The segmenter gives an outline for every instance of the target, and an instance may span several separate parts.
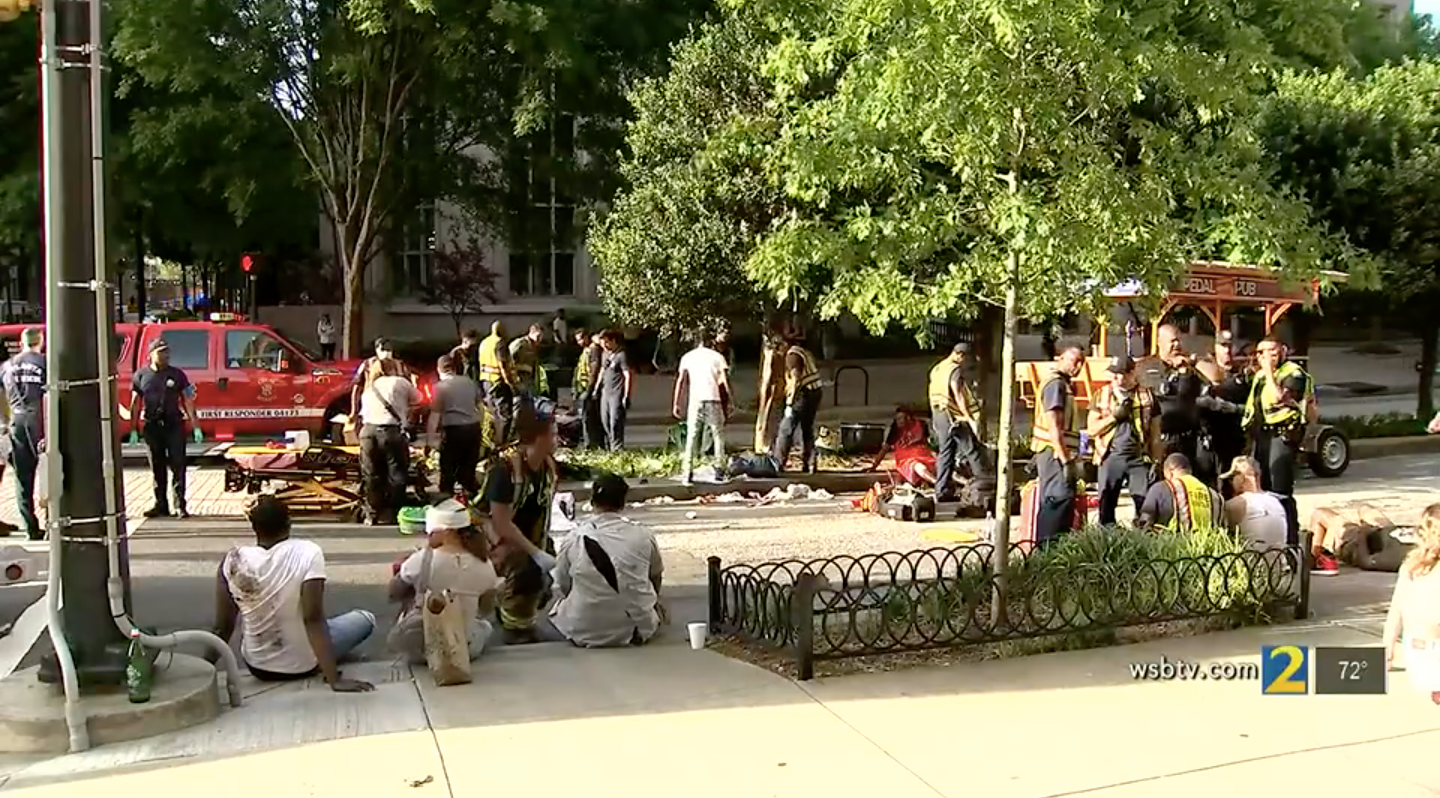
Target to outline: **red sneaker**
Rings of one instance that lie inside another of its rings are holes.
[[[1311,571],[1312,575],[1327,576],[1333,576],[1338,574],[1339,570],[1339,564],[1334,556],[1322,550],[1314,555],[1314,562]]]

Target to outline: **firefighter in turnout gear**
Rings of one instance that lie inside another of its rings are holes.
[[[1148,489],[1155,458],[1164,452],[1160,449],[1159,420],[1153,393],[1136,382],[1136,362],[1126,354],[1113,358],[1108,368],[1113,381],[1103,388],[1092,407],[1089,431],[1094,447],[1094,456],[1098,469],[1099,496],[1098,519],[1101,524],[1115,524],[1117,510],[1122,492],[1128,488],[1138,513]]]
[[[786,336],[787,349],[785,357],[785,393],[786,401],[773,452],[782,471],[785,470],[794,439],[798,436],[801,444],[802,469],[809,473],[815,471],[815,428],[817,415],[821,401],[821,380],[815,357],[804,345],[804,332],[795,326]]]
[[[929,373],[928,396],[931,413],[931,427],[939,446],[935,491],[937,499],[948,499],[953,493],[953,481],[957,466],[964,465],[972,478],[987,476],[989,472],[982,443],[978,433],[979,403],[966,377],[966,365],[972,349],[968,343],[956,343],[950,355],[936,364]]]
[[[1074,517],[1079,461],[1079,424],[1071,382],[1079,372],[1085,356],[1079,346],[1069,345],[1058,348],[1053,371],[1043,379],[1038,390],[1030,443],[1037,475],[1039,506],[1036,523],[1036,543],[1043,544],[1069,531]]]
[[[493,438],[496,448],[503,448],[508,435],[515,398],[515,379],[505,340],[503,326],[499,321],[492,323],[490,335],[479,343],[478,363],[479,377],[483,396],[493,423]]]

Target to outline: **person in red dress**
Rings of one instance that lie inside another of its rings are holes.
[[[896,408],[893,420],[888,429],[885,443],[873,462],[869,470],[876,471],[888,453],[894,452],[895,470],[904,482],[914,486],[934,486],[936,479],[936,457],[929,444],[929,426],[916,417],[911,408],[901,405]]]

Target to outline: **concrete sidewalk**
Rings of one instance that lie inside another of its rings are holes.
[[[1157,660],[1258,662],[1259,646],[1280,643],[1340,646],[1378,645],[1378,616],[1362,614],[1352,618],[1009,660],[843,677],[801,685],[711,652],[693,652],[675,640],[642,649],[590,652],[553,644],[498,651],[478,665],[475,685],[436,689],[425,675],[377,662],[346,671],[380,684],[373,695],[335,695],[316,684],[246,685],[247,704],[207,727],[46,761],[11,761],[2,790],[39,798],[101,793],[114,798],[219,792],[265,789],[277,796],[431,796],[571,792],[576,786],[599,798],[861,795],[920,796],[1199,796],[1259,794],[1272,785],[1305,796],[1435,796],[1440,786],[1432,751],[1440,741],[1440,709],[1410,689],[1403,673],[1392,674],[1389,696],[1263,698],[1256,682],[1136,682],[1126,665]]]

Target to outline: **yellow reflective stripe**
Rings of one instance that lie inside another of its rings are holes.
[[[1050,414],[1043,408],[1043,397],[1046,387],[1054,380],[1060,379],[1069,382],[1067,378],[1057,372],[1052,372],[1040,384],[1036,397],[1036,404],[1032,422],[1031,445],[1032,452],[1037,453],[1053,448],[1049,434],[1051,425]],[[1065,427],[1061,432],[1061,438],[1066,447],[1078,450],[1080,438],[1076,422],[1076,408],[1073,395],[1068,389],[1067,385],[1065,405],[1062,417]]]
[[[1185,531],[1208,530],[1214,528],[1214,508],[1209,489],[1197,478],[1191,475],[1182,475],[1175,481],[1168,483],[1174,502],[1175,517],[1167,527],[1173,531]]]

